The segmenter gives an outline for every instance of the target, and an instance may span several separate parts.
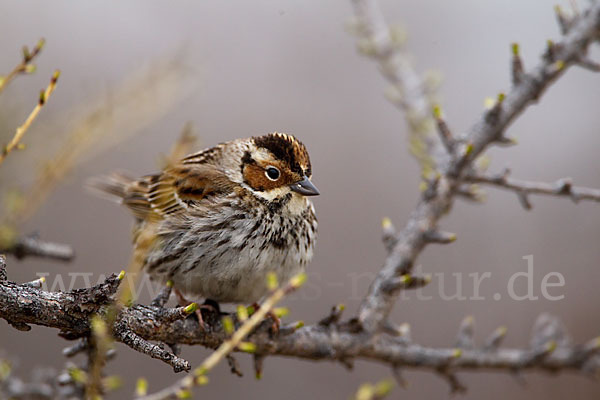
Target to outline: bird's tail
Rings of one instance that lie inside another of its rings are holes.
[[[117,172],[107,176],[102,176],[93,178],[88,181],[86,186],[95,193],[114,201],[121,203],[123,203],[123,200],[129,196],[131,186],[135,183],[135,179],[132,178],[121,172]]]

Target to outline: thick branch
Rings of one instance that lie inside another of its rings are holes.
[[[246,340],[256,345],[255,354],[288,356],[311,360],[336,361],[346,363],[354,359],[365,359],[388,364],[395,367],[404,366],[425,369],[434,372],[441,370],[506,370],[532,369],[552,371],[567,370],[582,370],[589,365],[600,344],[597,339],[584,346],[566,346],[556,348],[541,357],[538,349],[476,349],[432,348],[409,343],[406,339],[384,335],[370,335],[359,328],[354,320],[344,323],[320,324],[298,328],[282,327],[278,336],[270,333],[271,321],[265,320]],[[69,338],[85,337],[91,334],[89,319],[92,314],[105,312],[118,284],[118,276],[112,275],[105,283],[91,288],[65,293],[59,292],[51,293],[38,289],[5,281],[0,283],[0,317],[14,324],[36,324],[59,329],[62,336]],[[165,309],[151,306],[135,305],[119,311],[113,326],[114,338],[131,346],[131,340],[137,343],[134,348],[147,345],[154,346],[149,354],[166,362],[164,354],[158,354],[159,346],[151,345],[149,341],[198,345],[214,349],[230,337],[225,331],[218,316],[204,320],[211,328],[203,331],[194,317],[173,322],[172,318],[166,318]],[[190,367],[185,361],[174,356],[169,364],[178,365],[185,369]]]
[[[104,306],[110,303],[119,283],[118,277],[113,274],[102,284],[91,288],[75,290],[67,293],[59,292],[47,292],[29,285],[19,285],[13,282],[7,281],[0,282],[0,316],[14,326],[25,329],[30,323],[60,329],[62,335],[69,338],[83,337],[91,333],[88,319],[91,314],[101,312]]]
[[[495,107],[485,112],[473,126],[463,140],[467,145],[463,154],[450,162],[441,172],[440,177],[431,189],[426,190],[403,230],[398,233],[398,239],[360,307],[359,318],[366,330],[374,332],[381,328],[390,312],[400,289],[398,285],[391,285],[395,277],[409,273],[416,259],[427,243],[426,233],[436,231],[439,219],[450,210],[456,193],[463,182],[462,176],[471,166],[473,162],[491,143],[503,141],[503,135],[507,128],[528,106],[537,101],[543,92],[570,66],[577,63],[581,54],[585,54],[590,41],[598,39],[600,24],[600,3],[595,3],[575,21],[567,36],[560,42],[553,45],[552,57],[545,56],[533,70],[523,74],[522,79],[505,95],[499,96],[499,100]],[[369,0],[354,0],[362,9],[375,7],[374,1]],[[366,18],[369,14],[362,13],[359,17]]]

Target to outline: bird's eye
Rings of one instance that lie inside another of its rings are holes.
[[[270,166],[266,168],[265,173],[265,174],[269,180],[276,181],[280,176],[280,172],[276,167]]]

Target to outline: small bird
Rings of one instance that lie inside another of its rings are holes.
[[[317,234],[317,223],[313,203],[306,197],[320,194],[311,180],[312,172],[309,155],[303,143],[290,134],[272,133],[267,135],[229,141],[185,157],[179,162],[158,173],[135,180],[121,174],[116,174],[92,183],[95,188],[114,196],[132,212],[135,218],[135,228],[138,232],[152,223],[155,228],[156,239],[147,252],[143,268],[153,279],[164,283],[170,280],[179,296],[188,295],[206,298],[219,303],[256,303],[269,292],[266,282],[267,274],[273,272],[280,281],[286,281],[303,270],[312,258]]]

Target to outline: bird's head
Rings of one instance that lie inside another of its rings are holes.
[[[278,200],[287,197],[303,198],[305,196],[319,195],[319,191],[310,180],[312,175],[310,158],[304,144],[293,136],[281,133],[273,133],[251,138],[249,146],[243,155],[241,164],[243,180],[256,196],[268,201]]]

